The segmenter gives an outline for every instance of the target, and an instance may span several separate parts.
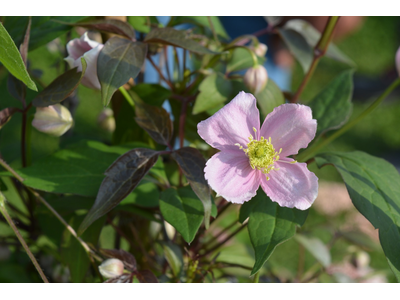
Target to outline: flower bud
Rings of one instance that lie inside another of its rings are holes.
[[[48,134],[54,136],[60,136],[64,134],[73,124],[73,120],[71,115],[68,109],[60,104],[57,104],[46,107],[37,107],[32,124],[36,129],[40,131]]]
[[[256,46],[250,46],[249,48],[253,50],[256,55],[260,57],[264,57],[266,54],[268,48],[267,45],[263,44],[264,43],[260,43]]]
[[[397,71],[398,73],[399,78],[400,76],[400,46],[399,49],[397,51],[395,59]]]
[[[102,111],[99,115],[97,120],[100,127],[105,130],[111,133],[115,130],[116,125],[114,116],[113,111],[113,110],[109,108],[106,108],[102,110]]]
[[[257,66],[253,68],[249,68],[246,72],[243,79],[245,84],[254,95],[258,94],[258,93],[264,89],[266,85],[268,80],[268,76],[267,71],[264,66],[260,65]]]
[[[65,59],[72,68],[78,67],[78,71],[82,71],[81,57],[83,57],[87,64],[87,68],[83,78],[82,77],[81,83],[85,86],[95,89],[101,89],[100,83],[97,76],[97,59],[100,52],[104,45],[93,40],[89,39],[86,31],[79,39],[73,39],[66,45],[69,56]]]
[[[99,270],[102,276],[106,278],[113,278],[122,275],[124,271],[124,265],[122,261],[118,259],[114,258],[113,258],[105,260],[99,267]]]

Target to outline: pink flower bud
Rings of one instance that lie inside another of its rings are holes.
[[[264,57],[266,53],[268,48],[265,44],[261,43],[259,43],[256,47],[252,46],[250,46],[250,50],[251,48],[255,53],[256,55],[260,57]]]
[[[113,110],[109,108],[106,108],[102,110],[102,111],[99,115],[97,120],[100,127],[105,130],[112,133],[115,130],[116,126]]]
[[[102,276],[106,278],[113,278],[122,275],[124,271],[124,265],[122,261],[118,259],[114,258],[113,258],[105,260],[99,267],[99,270]]]
[[[60,104],[57,104],[46,107],[37,107],[32,124],[36,129],[40,131],[48,134],[54,136],[60,136],[64,134],[73,124],[73,120],[71,115],[68,109]]]
[[[245,84],[249,89],[251,93],[256,94],[257,94],[264,89],[266,85],[268,80],[268,76],[267,71],[264,66],[260,65],[257,65],[259,66],[253,68],[249,68],[246,72],[243,79]]]
[[[397,51],[395,59],[397,71],[398,73],[399,78],[400,76],[400,46],[399,49]]]
[[[97,59],[100,52],[104,45],[88,38],[87,32],[78,39],[74,39],[70,41],[67,45],[67,51],[69,55],[65,60],[67,61],[71,68],[78,67],[78,71],[82,71],[81,57],[83,57],[87,64],[87,68],[81,83],[86,86],[90,88],[97,89],[101,89],[100,83],[97,76]]]

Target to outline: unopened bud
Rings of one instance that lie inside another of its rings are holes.
[[[67,130],[71,128],[73,121],[72,117],[68,109],[60,104],[56,104],[46,107],[37,107],[32,124],[36,129],[40,131],[48,134],[54,136],[60,136],[64,134]]]
[[[105,130],[112,133],[115,130],[116,126],[113,110],[109,108],[106,108],[102,110],[102,111],[99,115],[97,120],[100,127]]]
[[[250,46],[250,49],[252,49],[256,55],[260,57],[264,57],[266,54],[268,48],[267,45],[263,44],[264,43],[260,43],[256,46]]]
[[[258,94],[258,93],[264,89],[266,85],[268,80],[268,76],[267,71],[264,66],[260,65],[257,66],[253,68],[249,68],[246,72],[243,79],[245,84],[254,95]]]
[[[114,258],[113,258],[105,260],[99,267],[99,270],[102,276],[106,278],[113,278],[122,275],[124,271],[124,265],[122,261],[118,259]]]
[[[368,253],[364,251],[358,251],[356,254],[355,261],[356,259],[356,264],[358,268],[364,268],[369,266],[370,261],[370,257]]]
[[[397,51],[395,59],[397,71],[398,73],[399,78],[400,76],[400,46],[399,49]]]

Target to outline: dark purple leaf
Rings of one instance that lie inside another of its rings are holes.
[[[132,254],[121,249],[101,249],[100,252],[106,256],[108,257],[115,258],[121,260],[124,264],[125,268],[129,271],[134,272],[137,270],[137,265],[135,257]]]
[[[147,270],[143,270],[143,271],[138,272],[135,274],[140,283],[157,283],[159,282],[157,278],[151,271]]]
[[[0,111],[0,129],[9,121],[11,117],[17,110],[17,108],[12,107],[10,108],[6,108]]]
[[[136,148],[122,155],[106,170],[105,174],[106,176],[102,182],[94,204],[79,228],[79,236],[94,221],[108,212],[116,206],[126,197],[130,194],[156,162],[158,158],[158,151],[142,148]]]
[[[18,100],[22,102],[22,99],[25,99],[26,90],[25,86],[21,81],[16,78],[10,73],[8,77],[7,84],[7,89],[11,96]]]

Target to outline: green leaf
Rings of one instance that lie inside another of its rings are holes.
[[[9,72],[18,79],[20,80],[30,89],[37,91],[37,87],[30,77],[27,71],[24,63],[19,51],[7,31],[4,27],[2,23],[0,23],[0,61]]]
[[[400,281],[400,175],[394,166],[384,160],[359,151],[344,153],[339,152],[320,154],[314,158],[319,168],[327,164],[334,165],[342,177],[345,183],[351,199],[354,205],[362,215],[368,219],[375,228],[379,229],[379,237],[383,250],[398,281]]]
[[[0,129],[10,120],[12,116],[17,110],[17,108],[13,107],[9,108],[6,108],[0,111]]]
[[[146,36],[144,42],[147,43],[158,43],[180,47],[199,54],[217,54],[217,52],[212,51],[204,47],[200,44],[192,39],[188,36],[186,31],[178,30],[168,27],[166,28],[156,28],[151,30]]]
[[[82,56],[81,60],[82,66],[82,72],[77,71],[77,68],[74,68],[64,73],[58,77],[52,82],[34,98],[32,103],[36,107],[44,107],[62,102],[64,100],[78,87],[86,71],[87,64],[84,58]]]
[[[298,19],[293,19],[286,22],[284,28],[293,30],[297,32],[303,36],[309,45],[310,47],[314,48],[317,44],[321,36],[321,33],[311,25],[311,24],[304,20]],[[351,66],[355,66],[355,63],[340,50],[337,46],[332,43],[331,42],[325,55],[328,57],[347,64]]]
[[[158,207],[159,191],[157,185],[151,182],[147,182],[144,179],[135,189],[135,190],[126,197],[120,204],[121,205],[134,204],[143,207]]]
[[[327,267],[331,264],[331,255],[329,250],[327,246],[319,239],[318,238],[305,236],[305,235],[298,234],[294,237],[297,242],[298,242],[314,256],[322,265],[322,266]]]
[[[263,119],[270,113],[272,112],[274,108],[280,105],[285,103],[285,99],[283,93],[273,80],[269,78],[266,87],[261,91],[257,94],[255,96],[256,99],[262,115]]]
[[[150,26],[148,26],[147,21],[147,17],[145,16],[128,16],[127,19],[128,23],[136,30],[143,33],[149,33],[150,31]]]
[[[175,244],[170,241],[166,242],[162,241],[160,242],[163,248],[165,257],[172,270],[172,272],[175,277],[179,278],[183,265],[184,265],[182,252],[179,246]]]
[[[101,95],[104,107],[108,105],[114,92],[131,78],[135,79],[145,61],[147,50],[147,45],[140,42],[133,42],[124,38],[117,37],[113,37],[108,40],[100,52],[97,61],[97,73],[101,86]]]
[[[185,23],[189,23],[202,26],[211,30],[209,20],[207,16],[176,16],[172,21],[171,26],[175,26],[176,25]],[[226,40],[230,39],[229,35],[228,35],[218,17],[216,16],[210,16],[215,32],[223,38],[228,39]]]
[[[304,211],[282,207],[280,207],[277,203],[273,202],[260,189],[255,197],[250,201],[252,206],[249,216],[248,230],[252,245],[255,252],[255,263],[251,275],[257,273],[268,259],[278,245],[293,237],[296,231],[296,226],[302,226],[307,218],[308,211]],[[257,195],[262,192],[262,196]]]
[[[177,190],[176,189],[170,188],[162,192],[160,196],[160,209],[164,219],[174,227],[182,236],[187,243],[191,243],[193,240],[203,220],[203,206],[194,193],[188,186]]]
[[[307,73],[311,65],[313,58],[313,50],[307,42],[305,38],[298,32],[291,29],[279,28],[281,29],[277,29],[279,34],[289,49],[292,54],[299,62],[303,69],[304,73]]]
[[[158,151],[144,148],[136,148],[122,155],[106,170],[105,174],[106,176],[102,182],[94,204],[79,228],[79,234],[81,234],[89,225],[112,209],[116,206],[133,191],[143,178],[156,162],[158,157]]]
[[[229,73],[246,69],[254,66],[253,58],[250,52],[242,47],[238,47],[233,49],[231,58],[230,59],[227,64],[226,71],[228,73]],[[265,57],[259,57],[257,56],[258,63],[262,65],[265,61]]]
[[[196,99],[193,109],[193,114],[197,114],[220,105],[225,102],[230,94],[231,88],[231,82],[225,78],[223,74],[219,73],[213,73],[205,78],[202,82],[199,87],[200,92]]]
[[[342,73],[329,83],[309,104],[312,110],[313,118],[317,119],[317,130],[316,137],[323,133],[330,130],[339,128],[345,124],[350,116],[352,109],[352,105],[351,101],[353,90],[353,84],[352,80],[353,70],[349,70]]]
[[[166,100],[171,96],[172,92],[164,87],[158,84],[141,83],[136,85],[131,88],[131,91],[133,91],[147,104],[157,106],[161,106],[164,102]]]
[[[204,210],[204,218],[206,230],[209,226],[209,222],[211,214],[212,206],[211,195],[211,191],[209,186],[204,176],[204,170],[206,163],[204,158],[201,153],[197,149],[189,147],[183,147],[173,152],[172,156],[181,168],[183,173],[186,177],[190,184],[193,190],[203,204]]]
[[[143,102],[136,94],[131,91],[129,91],[135,103],[135,109],[136,117],[135,119],[139,126],[145,130],[157,143],[162,144],[168,146],[170,142],[172,135],[173,126],[172,122],[170,118],[170,114],[162,107],[155,106],[149,105]]]

